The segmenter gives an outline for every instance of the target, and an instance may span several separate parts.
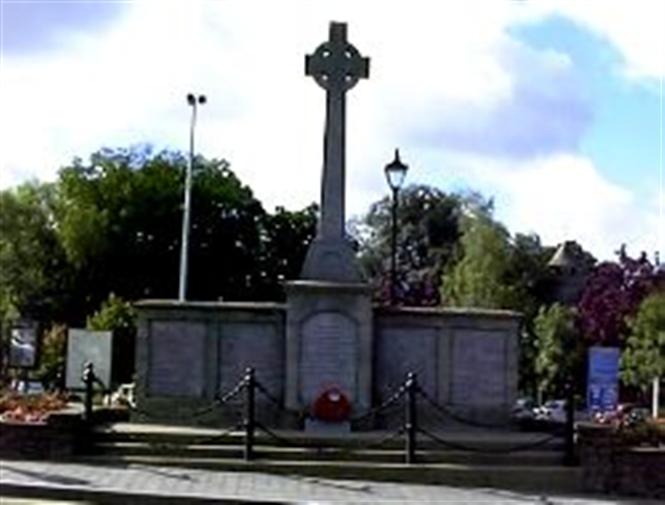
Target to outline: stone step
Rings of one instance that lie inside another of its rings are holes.
[[[335,448],[289,447],[260,445],[254,448],[258,459],[276,461],[351,461],[399,463],[404,461],[404,449],[367,448],[363,449]],[[215,444],[197,445],[136,442],[103,442],[95,444],[95,452],[100,454],[124,456],[160,456],[171,457],[175,456],[196,459],[243,459],[243,445]],[[418,460],[424,463],[445,463],[499,465],[556,465],[562,463],[563,455],[559,452],[550,450],[538,451],[523,451],[516,453],[488,453],[453,450],[417,450]]]
[[[150,465],[205,469],[223,471],[240,471],[263,472],[335,479],[353,479],[445,485],[468,487],[486,487],[533,492],[562,493],[570,493],[580,491],[581,469],[577,467],[542,465],[470,465],[447,463],[422,463],[414,464],[343,461],[273,461],[259,460],[248,462],[237,460],[201,458],[126,455],[96,455],[76,458],[76,462],[93,464],[130,465]]]
[[[240,430],[229,433],[223,428],[218,430],[206,428],[125,423],[97,426],[94,435],[97,443],[120,442],[134,442],[191,445],[242,445],[244,433]],[[533,432],[497,431],[476,430],[478,431],[436,431],[437,435],[444,440],[454,444],[491,451],[502,450],[536,443],[550,436],[546,433]],[[320,447],[361,448],[384,440],[391,433],[386,431],[355,432],[342,434],[332,434],[325,432],[312,432],[281,430],[273,430],[280,437],[289,441],[289,445],[314,448]],[[556,437],[543,444],[536,449],[560,451],[563,447],[563,438]],[[441,445],[422,435],[418,435],[418,447],[424,449],[440,449]],[[256,430],[256,446],[273,445],[275,440],[260,430]],[[381,448],[398,450],[404,447],[403,436],[381,443]]]

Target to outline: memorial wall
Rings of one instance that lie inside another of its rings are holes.
[[[257,377],[275,398],[287,405],[287,375],[291,374],[297,396],[292,402],[299,409],[306,409],[315,399],[321,388],[338,386],[354,404],[354,415],[366,408],[355,399],[360,373],[364,373],[371,386],[369,405],[378,405],[400,386],[408,372],[415,372],[422,388],[436,401],[462,415],[485,420],[505,421],[517,396],[517,383],[519,314],[510,311],[430,308],[373,308],[373,332],[370,354],[360,352],[355,321],[334,311],[320,311],[302,320],[302,341],[298,350],[287,358],[286,305],[270,303],[231,303],[221,302],[176,304],[168,301],[143,301],[137,305],[140,317],[137,344],[137,397],[141,410],[150,412],[152,419],[175,420],[193,409],[209,405],[216,393],[230,391],[242,376],[247,366],[255,368]],[[227,417],[222,408],[199,422],[212,425]],[[257,400],[259,409],[269,409],[268,403],[260,394]],[[276,417],[274,423],[283,425],[284,420]]]

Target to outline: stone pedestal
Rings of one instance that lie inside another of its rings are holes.
[[[306,256],[301,274],[301,280],[315,280],[336,283],[352,284],[360,282],[361,278],[360,272],[355,259],[355,254],[350,244],[345,238],[333,239],[325,239],[318,236],[310,245]]]
[[[372,312],[370,288],[365,284],[328,282],[322,281],[294,281],[286,284],[287,298],[286,341],[286,386],[285,397],[287,409],[297,409],[311,407],[315,399],[328,388],[337,387],[348,398],[352,406],[352,415],[363,412],[371,406],[373,333],[372,324]]]

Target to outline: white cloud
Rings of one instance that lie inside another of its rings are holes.
[[[614,46],[622,56],[626,75],[636,79],[665,77],[665,2],[658,0],[585,0],[581,1],[561,0],[548,0],[541,2],[533,2],[528,5],[532,15],[541,16],[555,14],[563,16],[598,34]]]
[[[475,186],[489,180],[480,175],[469,182],[469,163],[456,163],[445,142],[426,142],[417,133],[425,128],[475,138],[478,144],[464,144],[469,153],[480,148],[482,141],[511,134],[519,143],[541,124],[550,124],[549,137],[571,133],[568,123],[556,119],[569,120],[576,103],[574,70],[565,54],[530,49],[510,37],[505,29],[516,21],[528,22],[544,15],[543,11],[515,2],[385,2],[377,3],[300,1],[260,2],[160,1],[134,1],[126,16],[104,33],[63,38],[59,50],[26,59],[4,54],[0,74],[0,187],[6,187],[30,177],[53,178],[57,167],[104,146],[121,146],[148,141],[160,147],[187,149],[189,112],[184,99],[187,92],[207,93],[210,101],[200,110],[196,148],[209,157],[225,157],[266,206],[300,207],[318,199],[323,137],[324,92],[304,75],[304,56],[327,37],[328,20],[349,21],[349,38],[371,61],[370,79],[360,82],[348,96],[347,157],[348,213],[359,213],[386,191],[382,170],[397,145],[403,149],[405,161],[413,165],[409,180],[437,183],[446,169],[457,169],[456,177]],[[488,192],[503,191],[510,196],[509,226],[536,228],[546,239],[559,237],[555,201],[546,200],[551,212],[538,212],[544,202],[526,195],[538,177],[570,180],[573,171],[558,158],[529,165],[525,159],[505,167],[506,182],[496,179]],[[608,248],[602,235],[624,226],[621,213],[611,209],[634,206],[628,191],[604,182],[596,167],[573,156],[574,175],[586,174],[583,183],[589,192],[574,199],[578,218],[564,220],[600,248]],[[634,75],[653,75],[653,43],[643,58],[641,43],[615,24],[620,17],[603,14],[596,20],[591,10],[568,8],[565,2],[559,10],[601,32],[621,47]],[[557,106],[542,111],[526,107],[524,89]],[[528,110],[528,122],[507,124],[513,111]],[[574,148],[579,129],[554,147]],[[501,166],[502,153],[486,162]],[[628,28],[639,37],[644,29]],[[656,25],[649,15],[648,28]],[[592,189],[598,183],[605,191]]]
[[[620,244],[627,243],[632,254],[645,250],[651,255],[658,247],[658,200],[656,195],[644,201],[638,200],[631,191],[606,179],[590,159],[577,155],[562,153],[510,165],[496,160],[476,157],[459,156],[451,163],[464,168],[468,178],[481,186],[487,193],[495,196],[498,218],[507,223],[512,232],[537,233],[545,244],[555,245],[565,240],[577,240],[601,259],[612,259]]]
[[[191,90],[208,93],[210,100],[201,113],[196,143],[205,155],[230,157],[235,169],[269,204],[300,205],[318,198],[324,99],[323,91],[303,75],[303,57],[326,37],[329,19],[348,20],[351,41],[372,60],[370,80],[359,83],[349,96],[348,149],[349,185],[377,186],[381,178],[380,168],[405,127],[431,112],[432,102],[466,104],[483,110],[511,93],[512,77],[494,56],[496,45],[506,45],[503,29],[510,20],[510,11],[502,4],[488,4],[481,20],[470,7],[419,2],[406,8],[397,3],[383,3],[381,9],[346,1],[332,5],[322,2],[142,2],[134,2],[126,18],[99,37],[78,34],[61,42],[61,51],[23,60],[4,55],[0,104],[2,112],[1,136],[9,141],[2,151],[2,187],[17,183],[17,175],[51,178],[56,167],[106,144],[113,146],[144,141],[185,148],[188,114],[183,96]],[[365,170],[376,170],[376,176],[366,176]]]

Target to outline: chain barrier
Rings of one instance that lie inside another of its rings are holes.
[[[506,454],[516,452],[520,452],[541,447],[556,439],[557,435],[550,435],[532,442],[528,442],[523,444],[519,444],[506,448],[482,448],[470,446],[456,442],[446,440],[428,431],[421,427],[417,427],[417,431],[431,440],[447,448],[464,451],[479,453]]]
[[[472,420],[456,414],[449,409],[439,404],[433,399],[428,394],[422,387],[418,386],[417,393],[419,393],[434,410],[441,415],[463,424],[466,424],[474,427],[486,429],[503,429],[511,427],[513,423],[486,423]]]
[[[461,423],[487,429],[507,428],[509,424],[495,424],[472,421],[454,413],[434,400],[418,385],[415,374],[410,373],[402,384],[385,400],[380,404],[359,415],[351,417],[349,422],[358,422],[387,411],[391,411],[398,406],[407,406],[403,424],[396,430],[377,440],[342,448],[316,445],[309,445],[311,449],[320,451],[329,450],[344,454],[377,447],[403,436],[405,440],[405,462],[416,463],[416,434],[420,434],[438,444],[450,449],[480,453],[504,454],[534,449],[545,445],[557,438],[558,434],[551,434],[541,439],[504,448],[480,448],[445,439],[419,426],[416,417],[416,405],[418,397],[422,397],[437,415],[452,419]],[[237,424],[217,434],[198,439],[193,443],[200,444],[209,443],[239,431],[244,432],[245,448],[245,460],[253,459],[254,429],[260,430],[273,440],[284,446],[303,449],[302,445],[279,434],[256,420],[254,392],[257,390],[273,405],[280,411],[296,415],[300,418],[313,418],[307,410],[299,411],[285,408],[279,400],[260,382],[255,377],[254,370],[249,367],[242,379],[229,391],[222,395],[216,393],[212,403],[186,416],[174,418],[178,420],[193,419],[206,415],[218,407],[226,405],[245,391],[244,406],[244,417]],[[153,417],[146,411],[130,406],[130,410],[140,416]],[[407,395],[407,402],[399,402]]]
[[[379,405],[370,409],[363,413],[349,418],[349,422],[356,422],[361,421],[378,414],[388,409],[403,397],[406,393],[406,388],[403,383],[391,396]],[[258,391],[272,403],[276,407],[281,411],[296,416],[300,419],[315,419],[308,410],[295,410],[284,407],[280,401],[272,395],[269,391],[260,381],[256,380],[255,385]]]
[[[486,423],[470,420],[456,414],[450,410],[434,401],[423,389],[419,387],[418,391],[420,394],[434,410],[438,414],[454,420],[458,422],[479,428],[488,429],[504,429],[514,427],[513,422],[503,423]],[[555,427],[548,430],[553,437],[562,437],[565,435],[564,426],[559,427]]]
[[[200,408],[191,413],[180,416],[169,415],[169,419],[179,421],[194,419],[205,416],[219,407],[224,406],[231,400],[238,396],[243,390],[247,384],[246,378],[243,377],[232,389],[220,397],[219,392],[215,393],[214,399],[210,404]],[[152,414],[146,410],[140,409],[135,406],[129,405],[128,408],[131,412],[148,420],[156,418],[162,420],[163,417]]]
[[[406,394],[407,390],[404,382],[393,394],[379,405],[370,409],[366,412],[350,418],[350,422],[355,422],[369,418],[371,416],[378,414],[392,406]]]
[[[405,430],[403,426],[384,437],[378,440],[368,442],[364,444],[355,445],[351,447],[338,447],[322,445],[309,445],[304,447],[317,451],[334,451],[341,454],[353,454],[359,450],[365,450],[379,447],[403,435]],[[270,438],[279,443],[280,445],[293,448],[303,448],[303,445],[295,442],[285,437],[281,436],[261,423],[256,423],[256,427],[266,434]]]
[[[234,426],[225,429],[213,435],[206,436],[202,436],[198,438],[194,438],[190,440],[190,445],[204,445],[213,443],[219,440],[227,437],[235,432],[239,432],[244,426],[244,422],[240,419]],[[159,444],[162,445],[169,445],[167,444]]]
[[[273,395],[269,391],[260,381],[256,380],[255,385],[258,391],[271,403],[280,411],[295,416],[299,419],[312,419],[311,414],[306,410],[300,410],[290,409],[283,406],[281,402]]]
[[[219,397],[219,391],[215,393],[215,399],[214,403],[221,405],[225,404],[240,394],[247,385],[247,377],[242,377],[244,378],[240,379],[234,388],[229,391],[223,395]]]

